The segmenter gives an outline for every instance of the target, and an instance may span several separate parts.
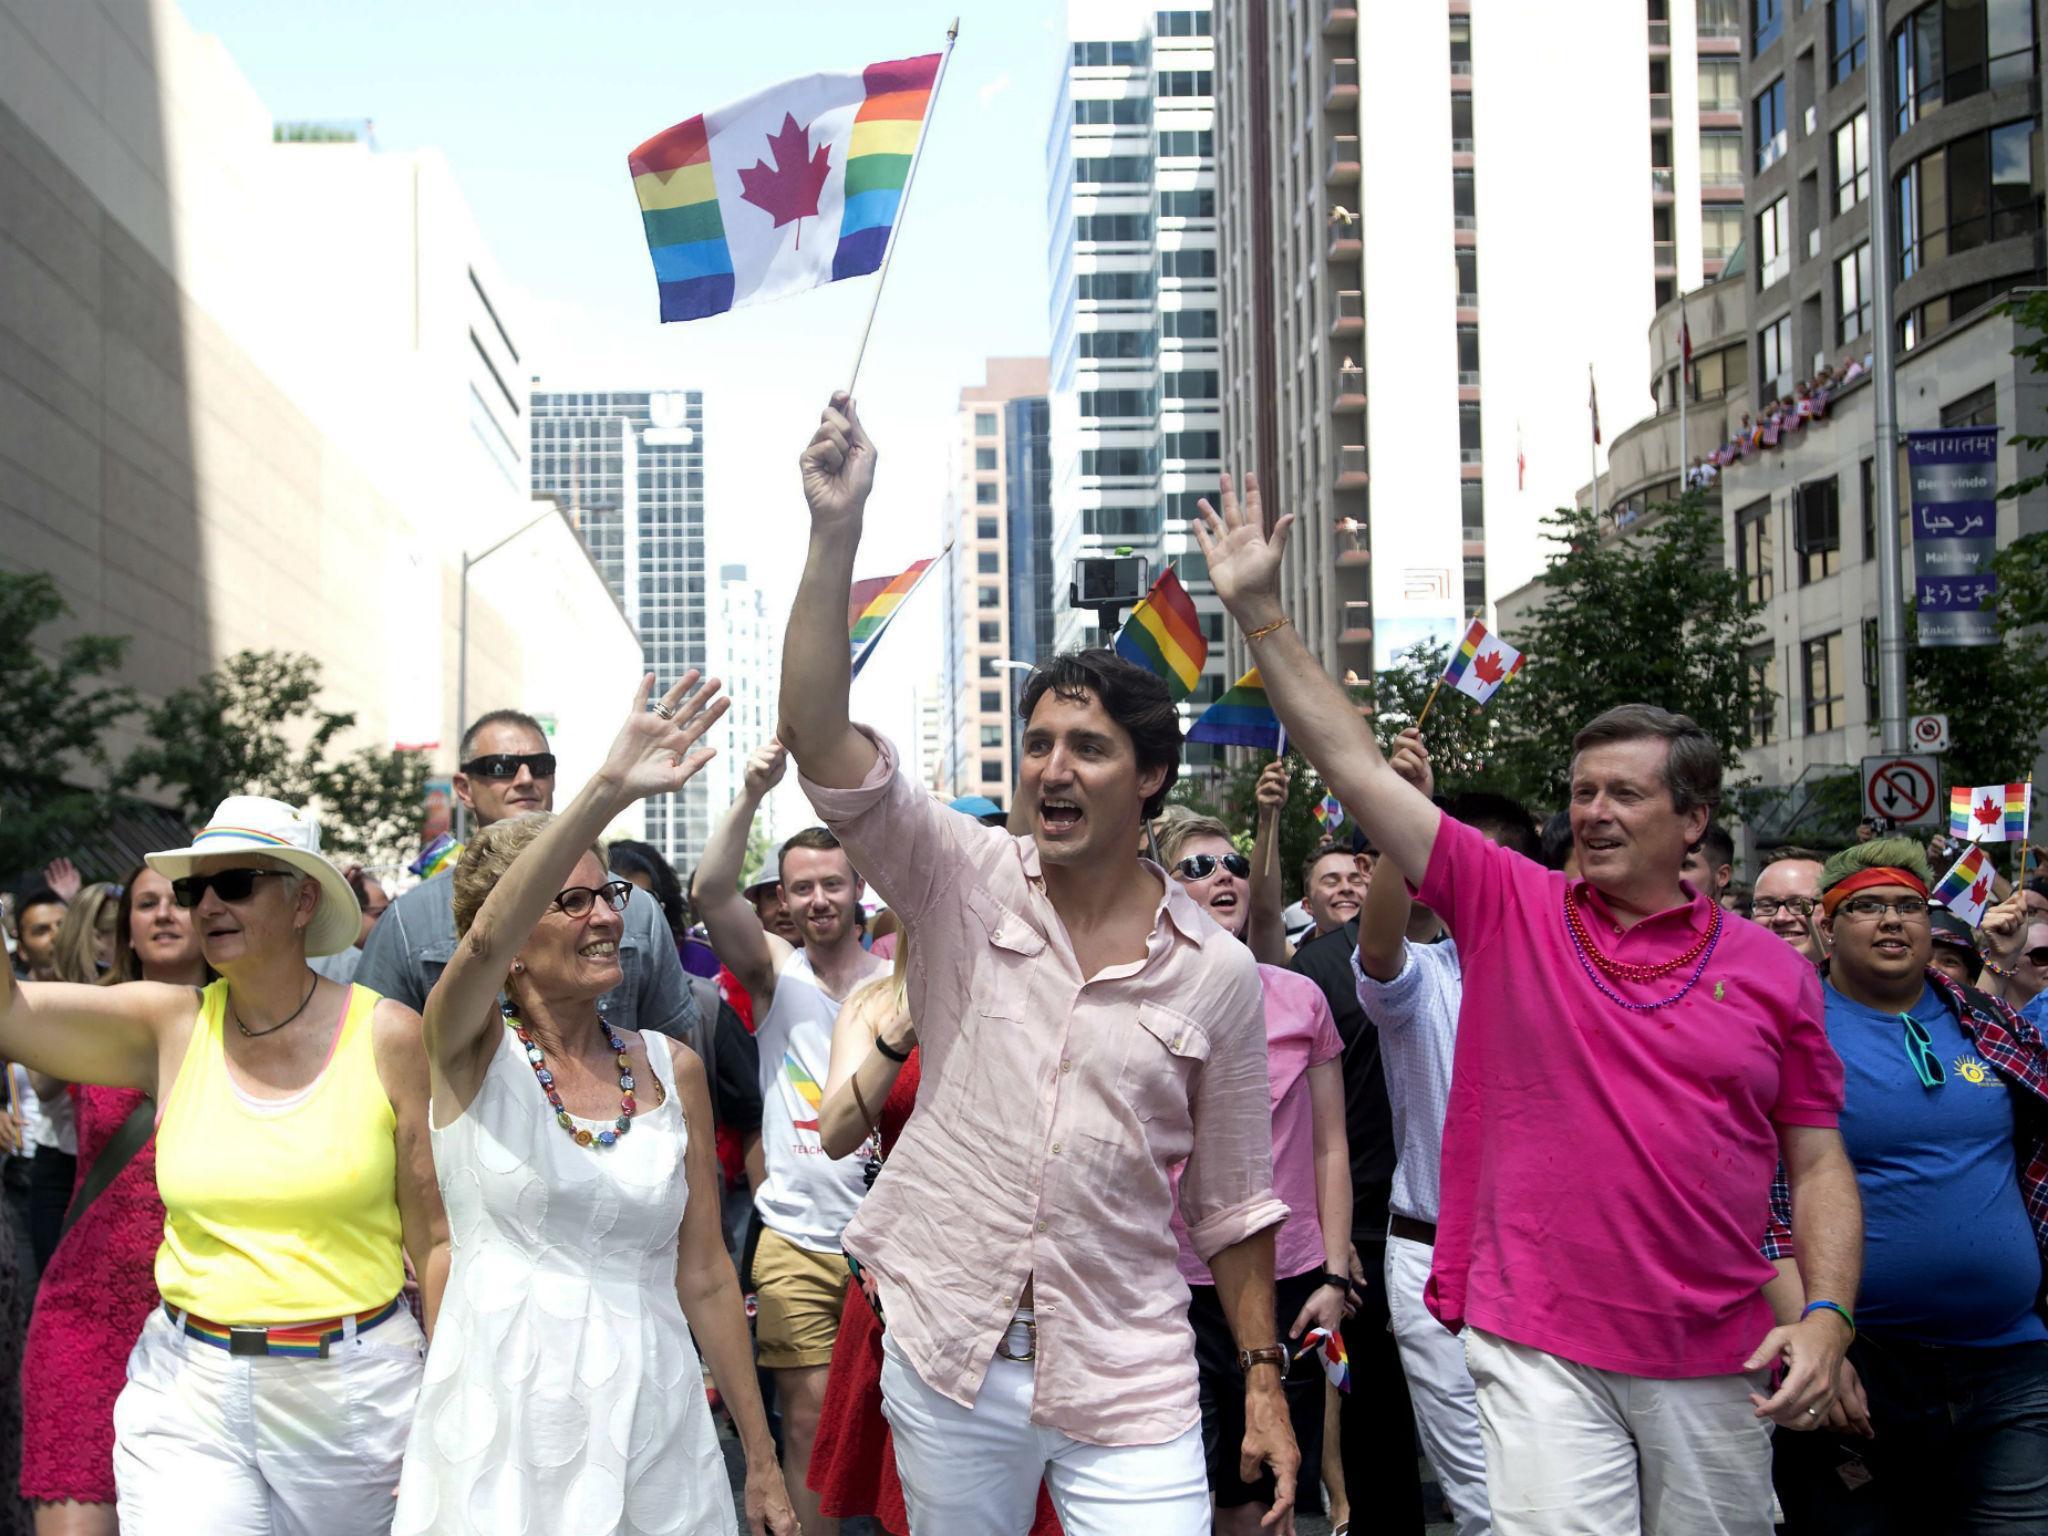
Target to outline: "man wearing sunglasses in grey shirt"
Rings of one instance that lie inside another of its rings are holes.
[[[539,723],[522,712],[502,708],[481,716],[464,734],[454,789],[478,827],[553,807],[556,764]],[[354,981],[418,1011],[456,948],[450,866],[392,902],[370,933]],[[618,949],[625,980],[601,1002],[608,1023],[616,1030],[650,1029],[677,1039],[692,1040],[699,1015],[665,920],[655,900],[636,887],[631,891]]]

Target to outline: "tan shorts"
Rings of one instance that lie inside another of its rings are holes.
[[[757,1246],[752,1271],[757,1298],[756,1339],[758,1364],[771,1370],[829,1366],[851,1273],[843,1254],[815,1252],[801,1247],[771,1230],[762,1230]]]

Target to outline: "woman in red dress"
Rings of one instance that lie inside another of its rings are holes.
[[[891,1536],[908,1536],[909,1522],[895,1460],[891,1430],[881,1408],[882,1326],[863,1283],[848,1287],[808,1475],[809,1486],[820,1495],[820,1513],[836,1519],[870,1515]],[[836,1021],[828,1079],[820,1111],[820,1137],[827,1157],[844,1157],[865,1146],[872,1170],[879,1170],[915,1107],[920,1072],[914,1032],[905,1001],[904,980],[910,942],[907,932],[898,939],[891,974],[863,984],[849,996]],[[1031,1536],[1061,1536],[1061,1528],[1042,1485]]]
[[[65,1234],[43,1276],[29,1328],[21,1378],[25,1425],[20,1492],[35,1505],[36,1536],[117,1536],[113,1468],[113,1405],[125,1381],[127,1359],[149,1311],[158,1303],[153,1264],[163,1236],[164,1211],[157,1193],[153,1139],[140,1148]],[[210,978],[190,913],[174,904],[169,879],[145,866],[131,873],[120,900],[113,968],[104,980],[110,984],[141,979],[200,987]],[[145,1097],[133,1090],[73,1085],[78,1137],[78,1180],[82,1184],[104,1147]]]

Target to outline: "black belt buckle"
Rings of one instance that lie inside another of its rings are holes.
[[[260,1327],[230,1326],[229,1331],[229,1352],[231,1356],[258,1357],[268,1357],[268,1329]]]

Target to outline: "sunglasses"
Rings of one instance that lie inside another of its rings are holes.
[[[553,906],[571,918],[580,918],[590,911],[597,900],[601,899],[615,912],[623,912],[628,904],[632,887],[627,881],[615,880],[598,887],[573,887],[562,890],[554,899]]]
[[[2048,946],[2036,946],[2023,952],[2023,958],[2036,967],[2048,969]]]
[[[1904,1047],[1908,1058],[1924,1087],[1935,1088],[1945,1085],[1946,1071],[1934,1050],[1931,1037],[1923,1025],[1909,1014],[1900,1014],[1904,1029]]]
[[[1192,855],[1180,860],[1175,867],[1180,877],[1189,881],[1199,881],[1211,878],[1220,863],[1224,870],[1240,879],[1248,879],[1251,872],[1250,862],[1244,855],[1234,852],[1219,855],[1205,853]]]
[[[549,752],[524,754],[499,753],[482,755],[462,765],[461,771],[467,775],[492,779],[509,780],[515,778],[522,767],[527,768],[535,779],[555,776],[557,764],[556,756]]]
[[[178,907],[187,909],[196,908],[210,887],[224,902],[237,903],[250,899],[257,880],[264,877],[297,878],[289,872],[248,868],[236,868],[205,874],[197,874],[179,878],[171,881],[173,898]]]

